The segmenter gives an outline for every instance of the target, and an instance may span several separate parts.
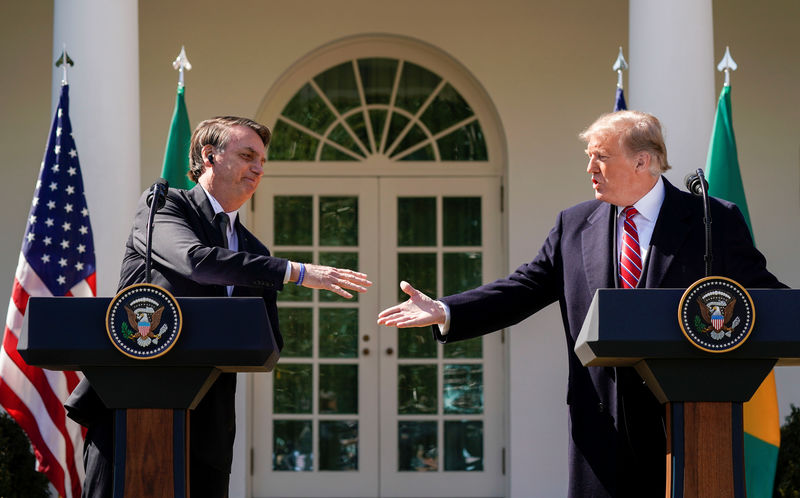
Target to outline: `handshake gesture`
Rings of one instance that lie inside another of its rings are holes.
[[[379,325],[392,326],[400,328],[421,327],[437,324],[441,325],[445,324],[446,314],[444,306],[441,302],[432,299],[413,287],[407,281],[401,281],[400,286],[401,290],[409,296],[408,300],[402,303],[386,309],[379,314],[377,322]]]

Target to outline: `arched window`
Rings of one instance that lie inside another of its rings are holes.
[[[268,154],[267,174],[295,174],[303,172],[303,165],[313,168],[306,173],[319,173],[321,167],[338,169],[346,174],[397,174],[400,167],[407,174],[451,173],[480,174],[501,174],[506,156],[501,130],[494,108],[484,90],[463,66],[439,50],[421,42],[398,36],[371,35],[344,39],[321,48],[301,60],[282,76],[266,96],[257,117],[261,122],[273,123],[273,138]]]

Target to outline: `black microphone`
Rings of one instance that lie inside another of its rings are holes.
[[[684,181],[687,188],[692,194],[703,198],[704,210],[705,244],[705,256],[704,254],[706,276],[711,276],[713,256],[711,225],[712,221],[710,213],[710,202],[708,192],[708,184],[704,176],[703,170],[698,168],[695,173],[691,173],[686,176]]]
[[[169,188],[167,180],[163,178],[159,178],[151,187],[146,200],[147,205],[149,209],[149,214],[147,226],[146,247],[145,270],[145,283],[151,283],[152,242],[155,212],[165,206],[167,190]]]
[[[708,190],[708,184],[704,177],[702,170],[698,168],[697,172],[687,174],[684,180],[685,185],[688,190],[694,195],[702,197],[703,195],[703,190]]]
[[[155,198],[156,202],[156,210],[160,209],[165,205],[166,199],[166,194],[169,187],[168,181],[163,178],[159,178],[151,187],[146,200],[147,206],[151,207]]]

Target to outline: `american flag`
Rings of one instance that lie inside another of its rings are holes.
[[[59,104],[54,118],[34,194],[14,281],[0,356],[0,404],[27,434],[33,445],[39,471],[45,473],[61,497],[80,497],[84,472],[82,462],[83,435],[80,426],[66,417],[63,403],[80,380],[81,373],[53,371],[28,366],[17,352],[17,344],[29,296],[96,296],[95,262],[92,232],[77,153],[68,112],[68,85],[62,85]]]

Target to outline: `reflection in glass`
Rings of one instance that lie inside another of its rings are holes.
[[[480,125],[478,121],[474,121],[437,140],[441,161],[488,161],[488,155],[484,136]]]
[[[443,348],[443,356],[446,358],[482,358],[482,338],[480,337],[452,343],[447,343]]]
[[[358,356],[357,350],[358,332],[358,316],[359,310],[355,308],[320,308],[319,313],[319,357],[324,358],[354,358]],[[283,328],[283,321],[280,326]]]
[[[397,281],[406,280],[417,289],[429,296],[434,297],[438,295],[436,289],[436,254],[432,253],[398,253],[398,270]],[[409,297],[398,287],[398,302],[403,302]]]
[[[319,428],[319,469],[323,471],[341,471],[358,470],[358,422],[353,420],[345,421],[319,421]]]
[[[313,161],[319,143],[318,139],[301,131],[294,127],[279,119],[273,131],[272,139],[268,151],[268,157],[269,161]]]
[[[276,245],[310,245],[312,241],[312,196],[285,196],[275,195],[274,200],[274,240]]]
[[[428,137],[419,125],[414,125],[406,134],[403,139],[394,151],[392,157],[395,157],[399,153],[428,138]]]
[[[443,245],[448,246],[481,246],[481,197],[443,197]]]
[[[319,263],[322,265],[331,266],[337,268],[350,269],[358,272],[359,267],[358,252],[320,252],[319,257]],[[348,299],[332,292],[326,291],[321,291],[318,295],[320,302],[345,302],[354,303],[359,301],[359,293],[352,291],[348,291],[354,296]]]
[[[437,354],[436,346],[436,342],[433,338],[430,327],[425,327],[421,328],[414,328],[398,329],[398,358],[435,358]]]
[[[291,420],[273,420],[273,471],[313,471],[312,438],[311,421]]]
[[[437,365],[398,365],[398,414],[436,414],[438,409],[437,386]]]
[[[443,253],[443,291],[445,295],[451,295],[474,288],[481,285],[482,281],[482,254],[479,252],[466,252],[462,253]]]
[[[358,246],[358,198],[353,196],[345,197],[319,197],[320,225],[319,244],[325,246]]]
[[[350,364],[319,364],[319,414],[353,414],[358,413],[358,365]]]
[[[444,387],[443,391],[444,413],[449,414],[478,414],[483,413],[483,383],[482,374],[483,366],[479,364],[449,364],[444,366]]]
[[[438,468],[437,456],[437,422],[432,422],[398,421],[398,471],[436,472]]]
[[[458,92],[448,82],[437,95],[429,106],[422,115],[420,119],[428,128],[432,134],[436,134],[470,117],[474,114],[468,104]]]
[[[483,421],[445,421],[444,433],[445,443],[445,471],[483,471]]]
[[[389,104],[398,64],[398,60],[385,58],[366,58],[357,60],[362,83],[364,89],[365,99],[367,104]]]
[[[274,404],[273,413],[311,413],[312,407],[312,365],[282,362],[277,365],[274,371],[274,384],[273,388]]]
[[[282,115],[299,124],[319,134],[323,134],[326,129],[335,119],[335,117],[328,106],[309,83],[306,83],[293,97],[283,110]]]
[[[358,93],[352,62],[349,61],[333,67],[317,75],[314,80],[339,113],[344,113],[348,110],[359,106],[361,102]]]
[[[298,286],[293,283],[288,283],[284,286],[282,291],[277,293],[277,301],[310,302],[312,299],[312,289],[306,287]],[[312,253],[307,251],[277,251],[273,254],[277,257],[285,258],[291,261],[300,262],[312,262]]]
[[[398,206],[397,237],[399,246],[436,246],[436,199],[432,197],[398,197]]]
[[[282,307],[278,309],[278,315],[280,326],[284,340],[284,346],[281,352],[281,356],[285,358],[294,357],[311,357],[313,345],[312,336],[312,308],[294,308]]]
[[[398,84],[397,94],[395,104],[396,106],[406,110],[413,114],[418,110],[428,97],[435,89],[442,78],[427,69],[409,62],[405,62],[403,66],[400,80]]]

